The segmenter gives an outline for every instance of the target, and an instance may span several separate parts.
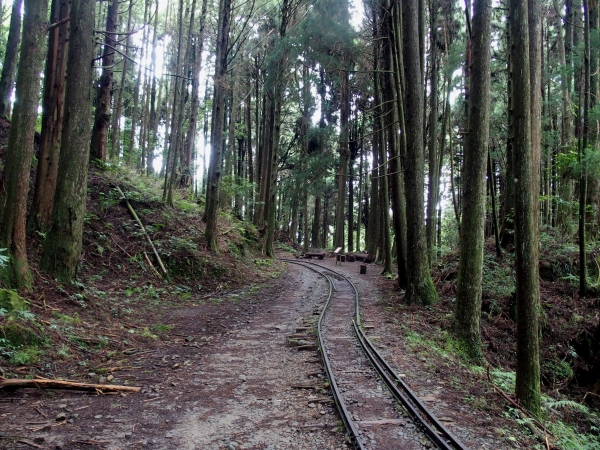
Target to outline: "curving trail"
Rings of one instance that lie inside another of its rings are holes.
[[[366,337],[361,327],[358,291],[351,281],[343,275],[326,267],[304,261],[284,260],[289,263],[300,265],[314,271],[329,281],[329,296],[318,322],[318,334],[323,358],[335,401],[352,443],[356,449],[387,449],[398,448],[410,450],[414,449],[437,448],[447,450],[461,450],[467,448],[441,424],[393,370]]]

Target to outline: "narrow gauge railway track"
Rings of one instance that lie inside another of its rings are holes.
[[[444,450],[463,450],[467,448],[443,426],[396,373],[368,339],[361,327],[358,291],[352,282],[342,274],[320,265],[303,261],[284,259],[285,262],[296,264],[314,271],[326,279],[329,284],[329,296],[318,321],[318,338],[327,374],[330,381],[334,399],[354,447],[358,449],[419,449],[435,447]]]

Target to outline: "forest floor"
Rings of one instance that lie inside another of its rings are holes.
[[[300,352],[287,340],[298,325],[310,323],[325,291],[322,282],[301,269],[263,257],[258,250],[261,234],[250,226],[223,215],[219,222],[221,254],[211,255],[203,244],[202,206],[181,198],[173,209],[164,206],[155,195],[156,187],[132,174],[106,168],[92,168],[79,282],[72,286],[61,285],[39,269],[39,250],[44,236],[30,237],[29,257],[35,277],[34,288],[18,292],[28,303],[28,310],[0,313],[0,375],[9,378],[46,378],[141,387],[141,392],[114,395],[56,390],[19,389],[12,392],[0,391],[0,449],[37,448],[85,449],[89,448],[318,449],[347,449],[338,416],[323,389],[322,366],[317,352]],[[542,368],[546,407],[547,443],[533,437],[526,418],[497,389],[502,389],[512,399],[515,363],[514,317],[512,295],[514,280],[510,254],[499,260],[487,248],[482,325],[487,366],[474,368],[463,360],[449,333],[455,293],[457,255],[446,255],[435,268],[434,277],[441,302],[426,308],[405,304],[394,280],[379,275],[380,266],[370,265],[366,276],[359,276],[357,263],[337,266],[359,284],[364,318],[382,351],[412,387],[470,448],[598,448],[597,396],[591,392],[594,379],[593,334],[598,321],[597,298],[579,298],[563,272],[571,270],[575,255],[552,241],[542,242],[542,302],[545,314],[542,350]],[[155,244],[171,276],[165,279],[141,232],[115,188],[121,186]],[[280,255],[291,257],[289,242],[279,242]],[[19,329],[18,336],[8,336],[7,330]],[[296,388],[311,384],[314,390]],[[333,267],[333,259],[322,262]]]

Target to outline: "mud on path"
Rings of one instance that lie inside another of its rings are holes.
[[[22,390],[12,394],[0,392],[0,449],[40,448],[49,449],[127,449],[132,448],[177,449],[346,449],[345,437],[325,383],[319,353],[310,346],[316,342],[308,327],[312,327],[327,295],[327,284],[309,270],[286,264],[285,274],[259,291],[228,294],[217,304],[208,304],[173,311],[163,322],[176,324],[168,339],[123,355],[125,369],[115,373],[113,383],[141,386],[141,394],[117,395],[95,395],[76,392]],[[532,448],[532,442],[501,415],[504,407],[483,382],[445,361],[429,360],[412,354],[402,338],[399,322],[407,319],[391,313],[385,304],[387,282],[378,275],[376,266],[370,266],[367,276],[358,277],[358,264],[337,267],[332,259],[320,263],[347,274],[356,282],[361,295],[362,316],[371,336],[418,394],[424,396],[455,434],[473,449]],[[465,403],[465,390],[484,399],[487,408],[475,410]],[[298,345],[307,345],[307,351],[298,351]],[[308,336],[288,338],[299,333]]]

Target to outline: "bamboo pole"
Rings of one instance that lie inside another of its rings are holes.
[[[117,190],[122,197],[132,215],[139,225],[142,232],[146,238],[152,249],[154,254],[156,257],[160,267],[164,274],[169,275],[151,239],[147,233],[142,223],[137,215],[135,211],[125,196],[122,190],[117,186],[116,187]]]

